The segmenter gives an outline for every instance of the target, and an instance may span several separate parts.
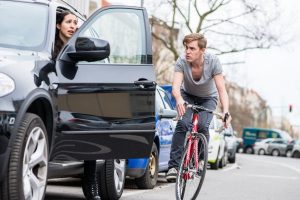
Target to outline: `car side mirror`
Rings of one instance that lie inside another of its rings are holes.
[[[159,111],[159,117],[162,118],[175,118],[177,115],[177,111],[168,109],[162,109],[162,107]]]
[[[103,40],[95,38],[79,37],[78,36],[75,43],[75,47],[76,51],[74,52],[68,52],[68,55],[72,60],[76,62],[81,61],[87,61],[89,62],[102,60],[109,57],[110,53],[110,46],[108,42],[108,41]]]

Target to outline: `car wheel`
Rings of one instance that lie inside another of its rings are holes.
[[[260,149],[258,152],[258,155],[265,155],[265,150],[264,149]]]
[[[300,158],[300,152],[299,151],[295,151],[292,155],[293,158]]]
[[[234,152],[232,157],[229,157],[228,159],[229,163],[235,163],[236,161],[236,152]]]
[[[249,154],[253,154],[253,149],[251,147],[247,147],[246,149],[246,153]]]
[[[236,155],[234,153],[234,156],[228,159],[230,163],[235,163],[236,161]]]
[[[287,158],[288,157],[292,157],[292,151],[290,150],[289,149],[286,153]]]
[[[226,166],[227,164],[228,156],[227,149],[224,153],[224,154],[220,162],[219,163],[219,167],[222,168]]]
[[[272,151],[272,156],[280,156],[280,154],[279,150],[275,149]]]
[[[43,122],[38,115],[26,113],[17,132],[11,152],[8,169],[8,172],[2,183],[1,199],[9,200],[30,199],[40,200],[44,199],[47,181],[48,165],[48,142],[47,133]]]
[[[218,170],[220,164],[218,163],[220,162],[219,159],[219,151],[220,151],[219,149],[215,163],[210,163],[211,169]]]
[[[152,149],[147,168],[143,176],[140,177],[135,179],[135,182],[139,189],[153,189],[155,186],[157,182],[158,174],[158,161],[159,163],[158,156],[158,151],[155,143],[153,143]]]
[[[99,179],[100,185],[100,193],[101,199],[118,200],[122,195],[125,183],[125,176],[126,160],[122,159],[113,159],[115,160],[109,159],[111,160],[106,160],[104,165],[101,167],[100,172],[100,181]]]

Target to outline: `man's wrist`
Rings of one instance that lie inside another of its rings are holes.
[[[231,116],[232,115],[228,112],[224,112],[225,115]]]

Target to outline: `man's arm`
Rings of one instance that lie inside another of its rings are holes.
[[[226,92],[225,82],[222,74],[219,74],[214,76],[214,80],[219,94],[220,101],[222,105],[222,110],[224,115],[226,114],[224,113],[229,113],[229,100],[227,90]],[[225,125],[227,127],[231,120],[231,116],[229,116]]]
[[[183,73],[181,72],[175,72],[174,75],[174,77],[172,85],[172,93],[176,101],[176,105],[178,113],[182,117],[185,112],[184,100],[183,99],[180,92],[181,85],[183,81]]]

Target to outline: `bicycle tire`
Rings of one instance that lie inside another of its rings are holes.
[[[201,160],[205,162],[204,163],[202,171],[197,170],[197,175],[194,174],[191,179],[186,180],[185,181],[183,177],[186,173],[186,169],[184,169],[184,161],[185,161],[188,150],[188,145],[185,145],[180,164],[178,174],[176,181],[175,189],[176,197],[177,200],[186,200],[184,199],[192,200],[196,199],[201,189],[205,177],[207,165],[208,151],[208,146],[206,137],[202,134],[199,134],[199,142],[198,147],[199,151],[198,153],[199,163],[199,165]],[[196,166],[194,166],[195,162],[193,164],[193,162],[195,158],[194,152],[190,159],[189,170]],[[190,183],[191,181],[195,181],[194,187],[194,191],[189,188]],[[203,158],[200,158],[201,151],[203,154]],[[184,192],[186,192],[187,190],[188,194]]]

